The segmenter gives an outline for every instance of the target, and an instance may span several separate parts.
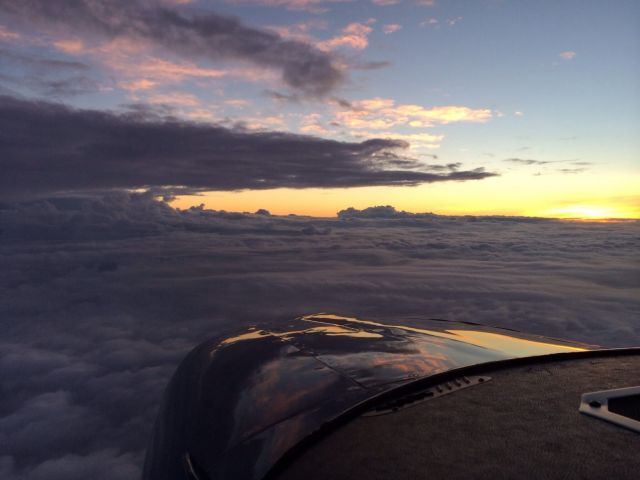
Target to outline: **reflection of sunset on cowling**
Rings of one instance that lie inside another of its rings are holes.
[[[211,476],[227,475],[236,478],[263,478],[288,450],[340,417],[350,408],[448,371],[456,371],[481,364],[529,357],[588,352],[593,347],[477,325],[426,319],[412,321],[421,327],[396,321],[386,322],[367,320],[326,313],[319,313],[260,328],[252,327],[243,334],[206,341],[194,349],[178,369],[163,405],[169,431],[172,424],[180,425],[173,434],[176,438],[162,434],[147,455],[145,478],[170,478],[175,459],[183,444],[190,445],[189,457]],[[194,446],[190,438],[194,433],[183,428],[181,424],[191,424],[194,418],[207,427],[196,429],[200,441]],[[232,382],[225,386],[225,373],[220,365],[237,364]],[[461,376],[457,384],[472,383],[468,377]],[[183,384],[189,378],[188,391],[175,386]],[[239,464],[235,461],[239,456],[247,462]]]
[[[525,338],[518,338],[514,333],[509,336],[494,332],[486,331],[476,331],[471,328],[467,328],[463,330],[458,330],[447,328],[440,331],[414,327],[407,325],[395,325],[383,324],[371,321],[328,314],[316,314],[302,317],[303,320],[322,323],[323,321],[336,322],[354,326],[358,325],[371,327],[375,327],[394,328],[436,337],[444,338],[454,341],[458,341],[479,347],[502,351],[511,355],[520,355],[525,356],[563,351],[579,351],[584,349],[573,346],[549,343],[548,339],[537,341]]]

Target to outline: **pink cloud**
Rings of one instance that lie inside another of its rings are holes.
[[[226,3],[252,5],[261,5],[271,7],[283,7],[290,10],[300,10],[309,11],[313,13],[325,13],[328,9],[322,4],[331,3],[337,3],[348,2],[352,0],[226,0]]]
[[[72,54],[81,54],[86,52],[86,48],[82,40],[78,39],[62,39],[60,40],[54,41],[53,45],[57,49],[65,53]]]
[[[169,93],[158,93],[147,97],[146,101],[151,104],[159,104],[174,105],[190,107],[195,107],[201,104],[199,100],[195,95],[181,92],[171,92]]]
[[[256,67],[244,67],[223,69],[204,67],[188,61],[171,61],[155,56],[152,46],[147,43],[126,38],[119,38],[98,45],[88,46],[82,40],[65,38],[53,42],[55,48],[68,54],[81,55],[91,58],[98,64],[111,70],[116,77],[116,82],[120,88],[132,92],[147,90],[164,85],[178,83],[191,79],[217,79],[225,77],[235,77],[255,82],[260,81],[274,81],[278,76],[272,72]]]
[[[210,110],[205,108],[194,108],[185,111],[181,111],[180,113],[182,117],[198,122],[219,122],[220,119]]]
[[[180,81],[187,77],[212,78],[219,78],[228,75],[228,72],[224,70],[204,68],[196,65],[190,62],[175,63],[157,58],[149,58],[137,64],[136,66],[128,64],[113,64],[117,68],[124,68],[129,71],[133,71],[144,76],[159,80]]]
[[[21,35],[16,32],[14,32],[1,25],[0,26],[0,41],[13,41],[17,40],[21,38]]]
[[[575,51],[564,51],[559,54],[559,58],[560,57],[565,60],[572,60],[577,55]]]
[[[383,32],[386,34],[391,34],[396,32],[403,28],[400,24],[387,24],[382,27]]]
[[[300,127],[299,128],[300,132],[308,134],[323,135],[330,133],[330,131],[323,126],[320,121],[321,115],[316,113],[304,115],[300,123]]]
[[[128,91],[133,92],[148,90],[152,88],[158,84],[153,81],[144,78],[142,79],[121,82],[117,85],[121,88]]]
[[[121,88],[134,92],[138,90],[146,90],[164,85],[180,83],[189,80],[197,80],[208,81],[231,77],[240,78],[246,81],[268,83],[277,81],[278,77],[277,73],[273,71],[251,66],[246,66],[230,68],[211,68],[187,61],[172,61],[155,56],[151,47],[143,42],[133,42],[126,39],[118,39],[91,49],[86,49],[82,52],[91,56],[104,67],[109,68],[118,79],[118,84]]]
[[[296,40],[311,43],[315,43],[318,41],[309,33],[313,30],[323,30],[327,28],[327,22],[323,20],[313,20],[305,22],[301,22],[290,25],[274,26],[269,26],[268,29],[272,30],[284,38]]]
[[[339,34],[325,40],[320,40],[310,34],[313,29],[327,29],[327,23],[324,21],[316,21],[297,23],[292,25],[282,26],[270,26],[269,29],[277,33],[284,38],[300,41],[311,44],[325,51],[330,51],[338,48],[345,47],[360,50],[365,49],[368,45],[368,36],[373,30],[371,26],[375,21],[375,19],[370,19],[366,22],[354,22],[349,24],[342,29]]]
[[[225,101],[224,99],[224,104],[230,106],[234,108],[242,108],[250,105],[250,101],[243,99],[226,99]]]
[[[440,23],[439,22],[436,18],[427,18],[419,24],[422,27],[427,27],[432,26],[430,27],[436,26]]]
[[[72,54],[94,54],[97,49],[122,59],[124,52],[108,48],[116,46],[129,53],[138,50],[160,58],[204,61],[205,68],[212,63],[251,65],[260,69],[275,70],[284,86],[314,97],[322,96],[346,81],[347,73],[334,64],[340,60],[330,53],[320,50],[312,43],[287,40],[260,27],[245,25],[238,17],[197,9],[178,9],[174,12],[162,9],[163,3],[175,4],[177,0],[148,0],[129,2],[76,2],[60,15],[56,15],[56,6],[48,0],[34,0],[30,2],[17,2],[15,8],[9,9],[8,18],[16,18],[16,24],[30,28],[42,37],[41,42],[48,40],[59,50]],[[360,48],[367,44],[361,32],[351,32],[347,30],[334,43]],[[321,0],[264,0],[268,4],[276,4],[305,7]],[[4,29],[3,37],[14,37]],[[81,41],[67,38],[71,35],[79,37]],[[95,46],[106,39],[106,46]]]
[[[244,118],[243,121],[238,124],[240,126],[250,130],[272,130],[277,129],[282,130],[287,128],[286,124],[282,115],[270,115],[272,116],[267,116]]]
[[[338,111],[336,116],[340,122],[349,128],[358,129],[369,129],[378,130],[389,129],[397,125],[408,126],[414,128],[427,128],[439,125],[462,122],[477,122],[482,123],[487,121],[494,115],[491,109],[474,109],[464,106],[458,106],[452,105],[427,108],[419,105],[409,104],[396,105],[392,99],[382,98],[373,98],[352,103],[352,108]]]
[[[343,28],[341,34],[330,39],[316,43],[317,47],[323,50],[332,50],[341,47],[347,47],[359,50],[365,49],[368,45],[368,36],[373,30],[370,25],[376,21],[372,18],[365,23],[352,22]]]

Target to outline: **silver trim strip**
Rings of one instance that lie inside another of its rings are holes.
[[[608,407],[608,403],[610,399],[630,396],[635,395],[640,395],[640,386],[623,388],[584,393],[581,397],[581,401],[579,409],[580,412],[615,424],[636,432],[640,433],[640,422],[631,418],[611,412]]]

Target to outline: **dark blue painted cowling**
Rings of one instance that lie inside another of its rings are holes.
[[[407,320],[398,325],[323,314],[300,317],[291,323],[261,328],[254,327],[238,335],[210,340],[195,348],[180,365],[168,387],[145,463],[145,479],[261,479],[283,454],[320,427],[356,405],[380,393],[428,376],[457,368],[492,361],[589,349],[591,346],[472,324],[429,320]]]

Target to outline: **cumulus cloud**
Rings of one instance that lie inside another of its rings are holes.
[[[323,40],[316,38],[310,34],[312,29],[326,29],[327,25],[323,22],[304,22],[291,25],[281,26],[273,26],[269,28],[283,37],[302,41],[317,46],[320,50],[329,51],[345,48],[360,50],[364,50],[368,45],[368,37],[373,30],[371,26],[376,20],[370,19],[365,22],[352,22],[343,27],[337,35]]]
[[[194,59],[217,60],[223,59],[249,62],[256,66],[280,71],[284,82],[290,87],[310,95],[322,95],[335,88],[343,79],[343,73],[331,55],[307,43],[283,38],[275,32],[247,26],[235,18],[214,13],[169,8],[158,2],[147,1],[111,0],[106,1],[82,0],[71,2],[63,0],[27,0],[19,2],[0,2],[0,13],[11,22],[27,28],[37,28],[60,35],[82,35],[86,37],[110,40],[121,39],[133,44],[143,41],[179,55]]]
[[[340,47],[347,47],[358,50],[364,50],[368,45],[368,36],[373,30],[370,25],[376,21],[372,19],[365,23],[354,22],[349,24],[343,28],[340,34],[327,40],[317,43],[318,47],[323,50],[333,50]]]
[[[576,52],[572,51],[564,51],[559,54],[559,58],[560,57],[565,60],[572,60],[577,55]]]
[[[474,109],[469,107],[452,105],[444,106],[426,107],[414,104],[404,104],[396,105],[393,99],[377,97],[373,98],[350,102],[348,107],[341,104],[342,109],[336,113],[337,119],[349,128],[360,129],[364,128],[377,130],[388,129],[398,125],[405,125],[415,128],[431,127],[435,125],[462,122],[486,122],[492,118],[493,112],[489,109]]]
[[[287,321],[300,314],[327,311],[401,323],[404,315],[479,322],[604,345],[631,345],[640,342],[640,277],[636,260],[640,242],[640,223],[590,223],[504,217],[451,217],[403,212],[388,206],[343,210],[337,219],[214,211],[198,208],[178,211],[146,194],[119,193],[102,197],[71,197],[0,206],[0,254],[4,261],[0,274],[0,437],[0,476],[9,480],[82,479],[118,480],[137,477],[162,391],[175,366],[192,346],[217,334],[267,320]]]
[[[419,169],[421,162],[401,155],[398,151],[408,148],[406,141],[390,139],[371,139],[356,144],[279,132],[251,131],[188,122],[155,115],[142,111],[125,114],[70,109],[62,105],[0,97],[0,166],[4,174],[0,177],[0,188],[4,198],[20,195],[34,196],[61,191],[162,186],[181,186],[201,190],[266,189],[280,187],[342,187],[372,185],[413,185],[438,181],[482,179],[494,175],[481,169],[436,174]],[[190,101],[188,97],[161,97],[161,101]],[[398,168],[398,161],[411,168]]]
[[[360,210],[356,209],[352,207],[342,210],[337,213],[337,217],[341,219],[364,218],[364,219],[373,218],[410,218],[416,215],[405,211],[398,211],[392,206],[386,205],[388,206],[380,206],[370,207]]]

